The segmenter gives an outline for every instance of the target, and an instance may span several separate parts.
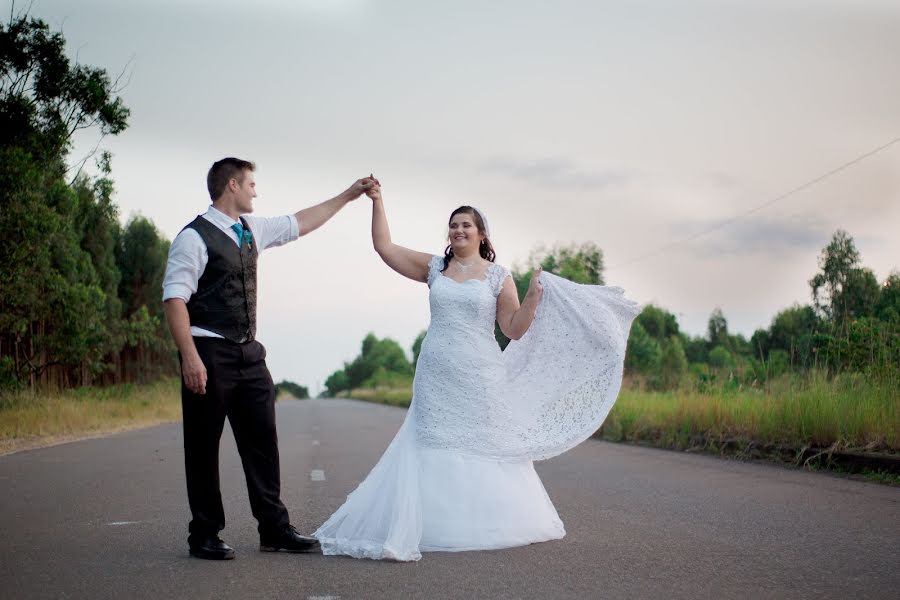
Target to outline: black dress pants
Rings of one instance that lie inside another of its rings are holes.
[[[240,344],[223,339],[195,337],[194,342],[207,371],[206,395],[195,394],[186,387],[182,376],[182,399],[186,477],[192,519],[189,525],[190,539],[197,539],[220,532],[226,526],[219,479],[219,444],[226,416],[230,422],[245,473],[252,513],[257,520],[260,533],[274,532],[290,522],[288,512],[280,499],[280,468],[275,416],[275,387],[265,362],[265,348],[257,341]]]

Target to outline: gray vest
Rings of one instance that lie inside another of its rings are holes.
[[[236,343],[255,339],[256,327],[257,249],[255,241],[243,243],[239,249],[235,243],[235,234],[231,232],[226,233],[202,216],[198,217],[185,228],[195,229],[206,245],[208,253],[208,263],[198,282],[198,288],[186,304],[192,325],[217,333]],[[241,217],[242,226],[249,231],[248,223]]]

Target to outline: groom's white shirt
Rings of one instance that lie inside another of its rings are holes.
[[[187,303],[192,295],[197,291],[199,280],[203,273],[208,262],[208,253],[206,245],[197,231],[191,228],[186,228],[175,237],[170,248],[163,284],[163,301],[179,297]],[[267,218],[242,215],[247,222],[252,232],[252,242],[257,245],[257,252],[296,240],[299,236],[299,225],[294,215]],[[209,221],[231,237],[235,244],[239,246],[237,236],[230,226],[238,222],[211,206],[202,217]],[[223,338],[219,334],[192,325],[191,332],[194,337],[210,337]]]

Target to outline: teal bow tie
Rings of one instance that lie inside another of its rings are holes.
[[[241,223],[235,223],[231,225],[231,229],[236,233],[238,241],[243,245],[245,242],[249,245],[252,239],[252,231],[244,229]]]

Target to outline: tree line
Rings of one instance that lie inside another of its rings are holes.
[[[309,395],[308,388],[291,381],[283,380],[275,385],[276,389],[279,393],[283,393],[296,399],[308,399]]]
[[[822,371],[831,376],[846,372],[862,373],[880,379],[897,380],[900,364],[900,273],[893,272],[880,284],[871,269],[863,266],[853,239],[846,231],[838,230],[819,256],[819,270],[809,281],[811,303],[795,305],[777,312],[768,328],[757,329],[749,339],[729,332],[726,318],[718,307],[709,317],[706,336],[690,336],[680,331],[674,314],[649,304],[636,319],[631,330],[626,359],[627,371],[644,376],[650,388],[670,389],[686,382],[698,384],[730,382],[735,385],[757,385],[784,374]]]
[[[95,156],[99,174],[91,177],[81,170],[90,155],[70,164],[74,136],[84,130],[94,131],[100,137],[119,134],[127,128],[129,110],[118,95],[118,84],[102,69],[74,63],[65,56],[65,38],[38,19],[19,14],[0,27],[0,229],[0,390],[47,385],[65,387],[101,383],[143,381],[178,372],[174,349],[163,323],[160,292],[169,245],[150,220],[137,215],[122,226],[115,202],[110,153],[100,152]]]
[[[819,255],[819,271],[808,281],[811,303],[791,306],[775,314],[768,328],[757,329],[750,338],[729,332],[727,320],[720,307],[712,311],[705,335],[693,336],[681,331],[676,316],[666,309],[652,304],[645,306],[632,324],[626,355],[626,374],[648,389],[665,390],[688,386],[702,389],[709,386],[763,386],[767,381],[789,374],[822,372],[831,377],[843,373],[860,373],[879,380],[896,382],[900,373],[900,273],[894,271],[881,283],[870,268],[864,267],[851,235],[839,229]],[[423,330],[412,347],[413,362],[408,361],[401,347],[390,338],[379,340],[371,333],[364,340],[360,355],[327,378],[324,395],[332,396],[358,388],[410,384],[424,334]],[[535,250],[527,263],[580,283],[603,285],[603,253],[594,243]],[[511,272],[521,299],[525,296],[533,268],[517,268]],[[496,329],[497,342],[504,348],[509,341]]]

